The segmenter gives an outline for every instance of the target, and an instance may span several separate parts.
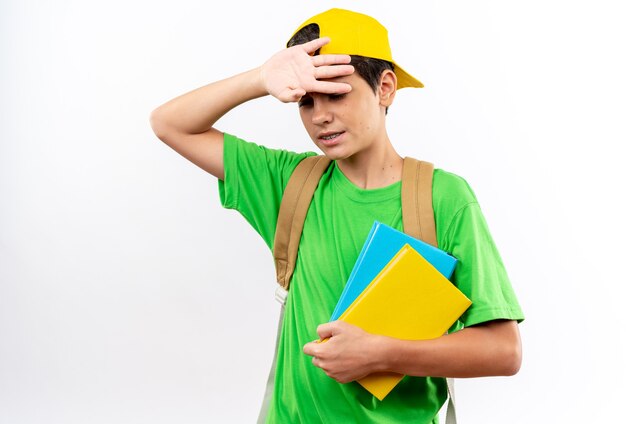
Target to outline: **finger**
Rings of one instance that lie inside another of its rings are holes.
[[[316,68],[314,73],[316,79],[328,79],[337,77],[346,76],[354,73],[354,67],[351,65],[334,65],[332,66],[324,66]]]
[[[314,52],[330,42],[330,38],[328,37],[323,37],[308,42],[301,45],[307,53],[314,53]]]
[[[306,93],[305,89],[300,88],[292,89],[287,88],[280,92],[276,97],[283,102],[287,103],[290,102],[298,102]]]
[[[290,93],[290,101],[294,102],[298,102],[306,93],[306,91],[305,90],[301,88],[299,88],[292,90]]]
[[[335,334],[336,324],[333,322],[328,322],[330,323],[325,323],[318,326],[317,329],[318,336],[323,340],[331,337]]]
[[[320,54],[312,58],[312,64],[317,67],[318,66],[322,66],[340,64],[347,64],[351,62],[351,58],[349,55],[341,54]]]
[[[330,328],[329,329],[329,324],[322,324],[317,327],[317,333],[321,340],[328,338],[332,336],[332,332]]]
[[[303,351],[306,355],[313,356],[317,353],[317,344],[319,344],[315,341],[304,344]]]
[[[342,83],[326,81],[315,81],[307,91],[328,94],[339,94],[346,93],[350,92],[352,87],[347,83]]]
[[[321,362],[319,358],[315,357],[313,357],[312,360],[312,364],[317,367],[320,368],[321,368]]]

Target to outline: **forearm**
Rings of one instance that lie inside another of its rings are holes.
[[[382,337],[376,342],[380,362],[377,366],[380,371],[390,371],[415,376],[464,377],[499,376],[514,375],[521,365],[521,344],[516,321],[502,321],[468,328],[433,340],[411,341]]]
[[[209,84],[177,97],[160,106],[152,112],[151,119],[155,132],[171,130],[188,134],[197,134],[205,132],[212,128],[216,121],[229,111],[241,104],[267,94],[261,79],[260,68],[256,68],[246,72]]]
[[[175,98],[160,106],[152,112],[150,119],[153,129],[159,138],[166,139],[168,134],[187,135],[203,134],[209,131],[218,119],[235,107],[250,100],[269,94],[284,102],[297,102],[306,92],[335,93],[347,93],[351,88],[348,83],[321,81],[317,80],[338,77],[354,73],[354,68],[346,63],[350,62],[350,55],[311,55],[331,40],[326,37],[279,51],[261,66],[234,76],[199,88]]]

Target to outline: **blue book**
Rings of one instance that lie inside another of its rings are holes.
[[[408,244],[413,248],[442,274],[449,279],[454,271],[457,261],[453,256],[442,250],[379,222],[375,221],[354,266],[330,320],[333,321],[339,318],[343,313],[404,245]]]

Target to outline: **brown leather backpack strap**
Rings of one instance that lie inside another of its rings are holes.
[[[401,194],[402,204],[402,211],[404,232],[427,243],[437,247],[436,229],[432,204],[432,183],[434,167],[432,163],[417,160],[409,157],[405,157],[403,166],[402,179],[402,190]]]
[[[296,259],[304,223],[311,200],[321,177],[332,161],[326,156],[319,155],[305,158],[297,165],[288,182],[281,202],[274,241],[274,256],[277,280],[281,287],[288,290]]]
[[[437,247],[436,229],[432,201],[432,184],[434,168],[432,163],[417,160],[409,157],[405,157],[403,167],[401,195],[404,232],[427,243]],[[456,405],[454,386],[454,379],[446,378],[449,397],[445,424],[456,424]]]

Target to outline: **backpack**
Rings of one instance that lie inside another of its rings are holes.
[[[276,291],[276,298],[281,304],[281,310],[276,341],[277,350],[282,325],[285,301],[294,269],[305,219],[314,193],[321,177],[331,163],[328,157],[321,155],[306,157],[297,165],[288,182],[281,202],[274,241],[274,257],[278,287]],[[436,231],[432,203],[432,182],[434,167],[431,163],[406,157],[403,164],[401,194],[403,225],[405,233],[437,247]],[[276,351],[274,357],[258,422],[264,422],[273,392],[276,358]],[[456,418],[453,379],[447,379],[449,398],[445,424],[456,424]]]

